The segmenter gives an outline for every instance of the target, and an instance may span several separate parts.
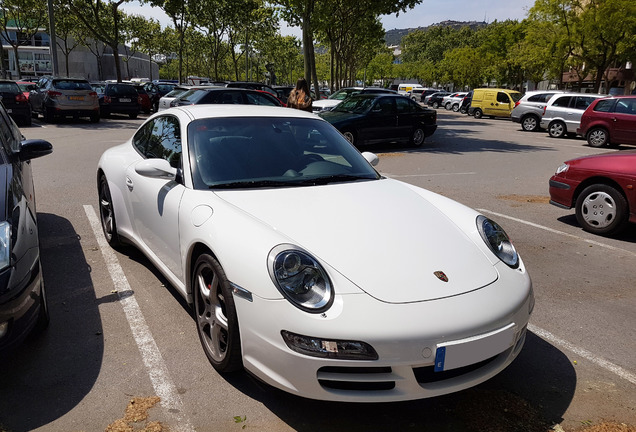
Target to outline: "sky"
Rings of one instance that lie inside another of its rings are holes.
[[[534,4],[534,0],[423,0],[420,4],[404,13],[382,16],[381,20],[386,30],[423,27],[446,20],[465,21],[482,21],[491,22],[495,20],[501,20],[512,19],[521,20],[526,17],[528,9]],[[171,21],[160,9],[147,6],[140,6],[138,2],[131,2],[122,4],[122,8],[126,13],[141,15],[159,20],[162,26],[171,25]],[[286,23],[281,23],[281,34],[301,37],[301,28],[287,26]]]

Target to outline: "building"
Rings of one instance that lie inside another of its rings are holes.
[[[54,74],[49,35],[42,30],[26,41],[16,28],[8,27],[6,32],[10,40],[14,42],[21,41],[18,51],[17,60],[13,47],[5,38],[5,34],[1,33],[3,69],[4,77],[17,80],[20,75],[22,80],[36,80],[41,76]],[[68,71],[66,66],[67,60],[63,51],[57,46],[58,72],[59,76],[81,77],[91,81],[106,80],[113,80],[117,78],[114,56],[111,48],[99,43],[93,49],[97,55],[85,46],[79,45],[68,55]],[[146,55],[138,52],[132,52],[129,47],[122,45],[119,48],[122,79],[126,80],[134,77],[159,78],[159,66]],[[58,40],[58,45],[63,41]]]

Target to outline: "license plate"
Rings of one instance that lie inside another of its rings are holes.
[[[84,96],[69,96],[69,100],[78,101],[84,101]]]
[[[131,99],[129,98],[120,98],[119,101],[123,103],[127,103],[131,102]]]
[[[495,356],[503,352],[513,344],[515,335],[515,325],[512,323],[501,329],[485,334],[461,340],[439,344],[436,351],[435,364],[434,371],[439,372],[454,369],[474,364]]]

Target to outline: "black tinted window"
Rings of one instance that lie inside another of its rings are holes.
[[[575,109],[584,110],[595,100],[595,98],[587,96],[577,96],[576,98],[575,105]]]
[[[133,86],[124,84],[117,84],[113,85],[109,85],[106,90],[106,94],[110,96],[125,96],[132,97],[136,98],[138,96],[137,92]]]
[[[404,98],[397,98],[396,100],[397,112],[400,114],[410,113],[410,112],[414,111],[414,107],[412,105],[412,100]]]
[[[614,104],[616,100],[610,99],[606,99],[608,100],[601,100],[597,103],[593,109],[594,111],[601,112],[611,112]]]
[[[263,94],[249,92],[246,94],[247,102],[249,104],[261,105],[272,106],[279,106],[279,104],[271,97],[263,93]]]
[[[497,102],[504,103],[510,103],[510,99],[507,94],[502,92],[498,92],[497,95]]]
[[[56,89],[61,90],[92,90],[91,86],[87,81],[65,80],[56,80],[53,84]]]
[[[630,99],[619,99],[616,104],[615,113],[627,114],[636,115],[636,99]]]
[[[529,102],[533,102],[544,103],[548,101],[555,94],[553,93],[542,93],[531,96],[526,100]]]
[[[571,96],[561,96],[563,97],[559,97],[554,101],[553,106],[558,107],[568,107],[572,98]]]
[[[17,84],[15,83],[7,82],[3,82],[1,83],[0,84],[0,92],[15,93],[20,93],[21,91]]]
[[[133,139],[133,144],[138,151],[146,158],[162,158],[168,160],[173,167],[179,168],[181,159],[181,133],[178,120],[175,117],[169,116],[158,117],[144,125],[135,135]]]

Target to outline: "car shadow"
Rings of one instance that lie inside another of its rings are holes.
[[[0,358],[0,418],[1,430],[9,430],[14,432],[34,430],[63,416],[79,404],[89,393],[95,384],[102,364],[104,348],[101,320],[98,305],[104,302],[119,300],[115,298],[96,298],[91,279],[91,268],[87,261],[80,243],[80,238],[68,220],[54,214],[38,213],[37,217],[40,237],[40,252],[51,320],[48,328],[40,335],[29,338],[13,351]]]
[[[52,123],[46,123],[41,119],[37,120],[33,120],[32,125],[28,127],[23,127],[26,129],[32,129],[53,126],[57,128],[66,128],[90,130],[97,130],[124,129],[137,130],[142,122],[147,118],[144,114],[143,118],[141,115],[136,119],[130,119],[127,117],[121,117],[103,118],[97,123],[93,123],[86,118],[74,119],[70,117],[66,118],[58,118]]]
[[[600,235],[596,236],[594,234],[586,233],[587,235],[592,235],[600,241],[601,241],[605,238],[608,238],[619,241],[636,244],[636,224],[628,224],[625,229],[618,233],[614,235],[605,237]],[[566,225],[578,228],[583,234],[585,232],[578,223],[575,214],[569,214],[571,215],[562,216],[556,219],[560,222]]]
[[[473,388],[444,396],[416,401],[385,403],[350,403],[317,401],[294,396],[273,388],[244,373],[226,375],[225,379],[232,385],[250,397],[259,401],[294,430],[305,431],[333,431],[362,432],[396,430],[469,431],[544,432],[553,425],[560,423],[573,398],[577,381],[576,373],[568,358],[559,349],[528,331],[525,346],[519,356],[509,367],[493,378]]]

